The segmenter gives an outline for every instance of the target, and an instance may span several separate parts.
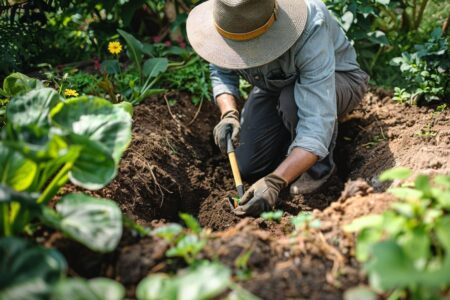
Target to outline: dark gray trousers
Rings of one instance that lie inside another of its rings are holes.
[[[294,85],[283,88],[280,92],[270,92],[254,87],[245,104],[241,116],[240,146],[235,150],[242,177],[248,181],[254,181],[274,171],[277,166],[285,159],[289,147],[296,135],[296,127],[298,122],[297,107],[294,98]],[[368,75],[360,69],[355,71],[335,73],[336,87],[336,97],[338,117],[341,117],[353,110],[361,101],[367,90]],[[328,174],[334,166],[333,155],[337,134],[337,124],[329,148],[328,157],[316,163],[308,172],[312,178],[318,179]]]

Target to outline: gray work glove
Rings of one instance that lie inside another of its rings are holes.
[[[234,213],[239,216],[248,216],[259,217],[262,212],[270,210],[274,208],[277,201],[279,192],[289,184],[282,178],[272,173],[254,183],[247,192],[243,196],[238,207],[234,209]]]
[[[220,149],[222,153],[226,153],[227,149],[227,132],[231,133],[232,142],[236,145],[238,141],[238,137],[240,129],[239,112],[236,110],[231,110],[226,112],[222,115],[221,120],[215,127],[213,132],[214,138],[216,144]]]

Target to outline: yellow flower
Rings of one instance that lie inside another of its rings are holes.
[[[122,51],[122,46],[120,42],[118,41],[112,41],[114,42],[109,42],[108,46],[108,50],[111,54],[116,55],[120,54]]]
[[[69,97],[75,97],[79,96],[79,94],[76,90],[72,89],[65,89],[64,92],[64,96]]]

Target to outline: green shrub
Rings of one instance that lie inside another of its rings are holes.
[[[445,99],[450,96],[450,56],[448,39],[442,33],[442,29],[438,28],[432,32],[430,39],[425,43],[414,46],[416,51],[412,53],[404,52],[401,57],[396,58],[392,61],[393,65],[399,66],[403,77],[406,79],[407,85],[404,90],[396,90],[396,92],[403,93],[403,97],[399,96],[399,100],[409,98],[417,102],[423,99],[427,102]]]
[[[393,203],[390,209],[379,215],[369,215],[356,220],[345,228],[346,230],[358,233],[356,245],[356,256],[358,260],[364,263],[364,268],[368,274],[371,286],[378,291],[407,290],[410,299],[439,299],[442,292],[448,289],[450,284],[450,176],[437,176],[433,179],[427,176],[420,175],[415,178],[414,184],[405,184],[401,187],[392,188],[388,191],[398,198],[399,202]],[[380,180],[408,179],[411,175],[411,171],[405,168],[399,168],[387,171],[380,176]]]

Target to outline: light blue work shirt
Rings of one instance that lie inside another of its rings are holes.
[[[265,65],[248,69],[234,70],[227,70],[210,64],[214,100],[220,94],[227,93],[239,98],[239,75],[255,86],[267,91],[279,91],[284,87],[294,84],[294,96],[298,111],[299,121],[296,128],[296,136],[289,149],[289,153],[294,147],[299,147],[315,154],[321,159],[327,156],[337,118],[335,79],[335,71],[351,71],[359,69],[354,48],[348,40],[344,32],[321,0],[305,0],[308,8],[308,16],[305,28],[300,37],[292,47],[280,57]]]

